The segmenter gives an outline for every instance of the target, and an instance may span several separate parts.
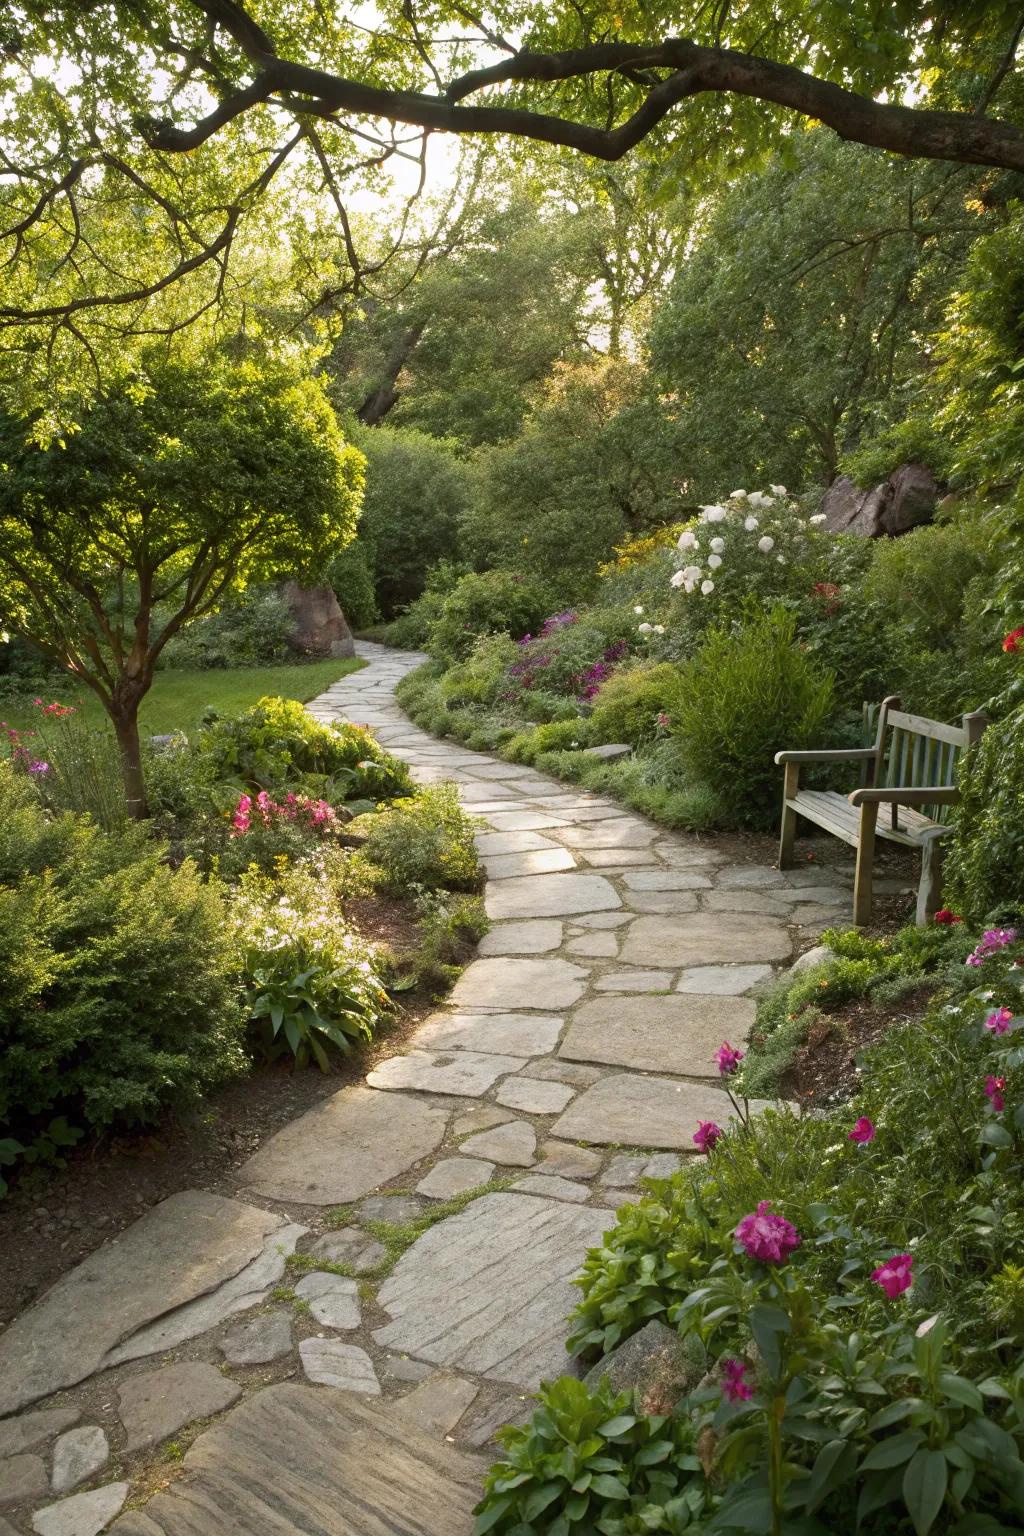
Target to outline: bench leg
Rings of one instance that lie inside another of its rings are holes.
[[[855,926],[864,926],[870,921],[873,901],[873,869],[878,808],[878,803],[870,802],[862,805],[855,874],[853,922]]]
[[[797,792],[799,777],[799,765],[787,763],[785,767],[784,786],[778,866],[781,870],[791,867],[794,861],[793,852],[797,821],[797,813],[791,802]]]
[[[942,882],[943,848],[941,838],[927,838],[922,847],[922,862],[916,913],[916,922],[918,926],[926,926],[931,923],[935,913],[941,906]]]

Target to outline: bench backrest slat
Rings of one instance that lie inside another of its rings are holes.
[[[943,742],[961,748],[964,743],[964,728],[933,720],[896,709],[891,709],[888,713],[888,721],[891,726],[907,731],[916,736]]]
[[[866,739],[873,737],[875,760],[865,766],[864,780],[868,785],[894,788],[949,787],[957,784],[959,762],[962,754],[977,743],[989,719],[982,711],[964,715],[962,725],[957,726],[903,711],[899,697],[889,696],[879,705],[865,705],[863,714]],[[940,824],[948,822],[952,813],[950,806],[930,806],[927,813]],[[897,810],[893,807],[893,826],[897,825]]]

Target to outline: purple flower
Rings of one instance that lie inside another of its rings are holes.
[[[859,1144],[867,1144],[875,1139],[876,1131],[874,1124],[868,1117],[863,1116],[857,1119],[853,1128],[848,1134],[848,1139]]]
[[[965,964],[975,967],[980,966],[985,959],[1014,942],[1018,936],[1016,928],[1011,928],[986,930],[974,951],[967,958]]]
[[[27,764],[27,771],[31,774],[38,776],[42,776],[49,772],[50,766],[48,762],[38,759],[34,759]]]
[[[697,1130],[694,1134],[692,1139],[699,1152],[706,1154],[710,1152],[725,1133],[714,1121],[699,1121]]]
[[[985,1022],[985,1029],[996,1035],[1004,1035],[1009,1032],[1012,1020],[1014,1016],[1012,1010],[1008,1007],[1004,1006],[990,1014]]]
[[[912,1268],[913,1264],[913,1256],[905,1253],[895,1255],[873,1271],[871,1277],[885,1292],[889,1299],[894,1299],[910,1288],[913,1282]]]
[[[1003,1112],[1005,1108],[1005,1101],[1003,1091],[1006,1085],[1006,1079],[1001,1076],[988,1075],[985,1080],[983,1091],[989,1099],[993,1112],[998,1114]]]
[[[714,1057],[721,1076],[729,1076],[736,1072],[744,1056],[744,1052],[734,1049],[727,1040],[719,1048]]]
[[[789,1222],[772,1210],[768,1201],[760,1201],[756,1212],[743,1217],[733,1234],[749,1256],[765,1263],[781,1263],[802,1241],[798,1232]]]
[[[730,1358],[724,1358],[721,1362],[723,1379],[722,1384],[722,1395],[727,1401],[735,1403],[749,1400],[753,1395],[754,1388],[746,1379],[747,1366],[744,1362]]]

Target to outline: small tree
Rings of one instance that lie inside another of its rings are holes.
[[[69,438],[42,446],[30,440],[31,422],[0,417],[0,612],[9,628],[25,637],[95,691],[111,719],[120,752],[128,809],[136,818],[147,813],[137,715],[163,648],[184,624],[214,609],[229,591],[255,580],[316,575],[355,532],[363,478],[363,456],[345,443],[320,385],[268,361],[173,363],[152,357],[128,381],[104,391]]]

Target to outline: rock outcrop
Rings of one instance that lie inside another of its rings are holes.
[[[922,464],[912,462],[900,466],[881,484],[865,491],[847,476],[840,476],[826,492],[821,508],[826,517],[826,527],[833,532],[849,532],[868,537],[897,536],[932,520],[941,490],[930,470]]]
[[[290,650],[302,656],[347,658],[355,655],[354,642],[350,629],[333,591],[329,586],[306,588],[293,581],[282,584],[281,595],[288,607],[291,617],[291,626],[286,642]]]

